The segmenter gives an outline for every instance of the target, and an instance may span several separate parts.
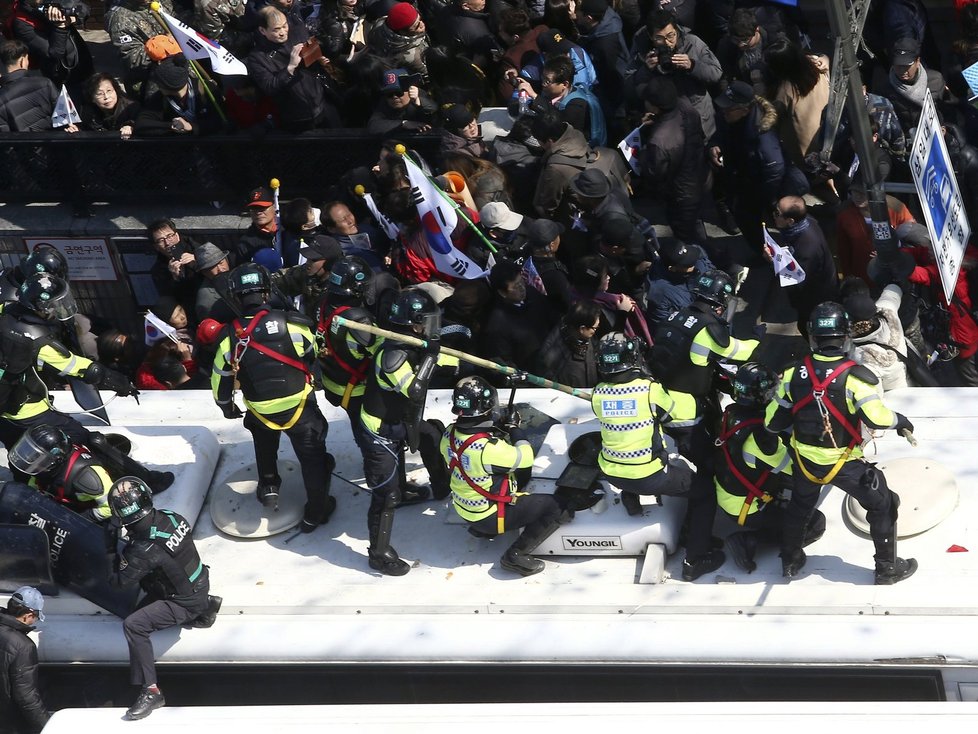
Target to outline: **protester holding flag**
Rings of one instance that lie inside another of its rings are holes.
[[[788,299],[798,316],[798,328],[803,336],[807,336],[807,323],[812,310],[820,303],[838,300],[838,279],[834,261],[823,233],[815,219],[808,214],[804,199],[796,196],[785,196],[778,201],[774,214],[774,224],[779,228],[782,241],[789,249],[802,273],[802,280],[787,288]],[[782,277],[782,288],[786,285]]]

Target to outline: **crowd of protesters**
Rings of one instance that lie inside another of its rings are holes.
[[[485,357],[565,382],[590,386],[596,378],[591,358],[596,339],[613,330],[651,339],[656,324],[689,302],[690,280],[713,266],[741,278],[750,266],[766,267],[763,222],[769,223],[806,272],[804,283],[784,288],[803,332],[810,311],[822,301],[854,298],[857,336],[888,341],[877,355],[884,368],[903,368],[912,384],[977,384],[978,325],[971,310],[975,260],[968,251],[952,300],[945,299],[926,229],[899,198],[887,196],[891,224],[899,237],[902,266],[878,282],[873,278],[876,253],[869,226],[866,166],[882,179],[909,180],[907,154],[926,92],[934,97],[969,215],[978,211],[977,118],[963,71],[978,59],[978,5],[959,3],[959,38],[951,48],[939,49],[920,0],[875,0],[864,38],[868,51],[861,66],[874,160],[859,161],[845,114],[828,158],[822,155],[832,92],[830,39],[814,37],[800,9],[772,0],[499,0],[355,1],[161,2],[159,9],[218,42],[244,64],[248,74],[223,75],[185,57],[156,8],[141,0],[119,0],[105,14],[105,27],[119,54],[120,76],[96,68],[78,28],[88,13],[83,4],[18,0],[3,27],[9,39],[0,44],[0,131],[48,130],[62,84],[80,101],[81,122],[67,127],[130,136],[199,135],[273,129],[289,134],[343,127],[387,137],[375,166],[324,176],[322,201],[287,200],[276,218],[271,192],[259,187],[245,203],[253,221],[238,245],[226,251],[180,234],[172,221],[153,222],[147,234],[160,259],[153,278],[161,297],[152,312],[181,332],[132,368],[144,387],[199,386],[198,339],[230,318],[221,283],[234,265],[253,260],[277,272],[276,287],[314,315],[317,292],[337,257],[362,256],[391,288],[425,286],[469,334],[467,348]],[[451,243],[489,276],[464,283],[437,262],[397,145],[431,133],[441,137],[439,155],[414,158],[467,213]],[[509,129],[484,140],[478,117],[489,106],[509,109]],[[747,241],[746,249],[706,235],[704,219]],[[101,334],[106,358],[121,359],[124,334]],[[878,335],[894,302],[901,327]],[[805,205],[808,194],[826,204],[814,218]],[[673,236],[658,243],[654,225],[669,225]],[[952,362],[956,370],[927,370],[934,361]]]

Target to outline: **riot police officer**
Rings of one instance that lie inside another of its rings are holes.
[[[360,418],[363,433],[361,446],[367,483],[372,493],[368,516],[370,543],[368,558],[370,567],[386,575],[401,576],[411,569],[390,544],[394,510],[400,501],[406,484],[403,452],[407,446],[413,451],[420,450],[423,462],[428,471],[434,497],[442,500],[449,492],[447,473],[438,448],[444,428],[422,419],[428,384],[437,365],[457,366],[457,359],[439,357],[440,345],[439,337],[440,311],[436,303],[426,292],[416,289],[402,291],[391,304],[389,318],[391,328],[426,341],[424,347],[416,347],[391,339],[385,340],[378,351],[365,390]]]
[[[44,273],[55,275],[66,280],[68,276],[68,267],[67,260],[61,252],[49,244],[40,244],[14,267],[6,268],[0,275],[0,302],[5,303],[17,301],[19,288],[30,275]]]
[[[360,444],[359,417],[366,385],[366,379],[381,341],[377,336],[342,325],[333,319],[337,316],[363,324],[376,325],[372,314],[364,305],[364,294],[374,275],[368,263],[358,256],[347,255],[333,264],[325,288],[326,292],[317,309],[316,339],[319,346],[319,362],[322,374],[322,384],[326,398],[332,405],[344,408],[349,416],[355,439]]]
[[[48,425],[60,428],[75,444],[86,445],[112,458],[127,473],[139,476],[158,492],[169,486],[174,478],[172,473],[149,471],[136,462],[112,448],[99,433],[88,431],[72,417],[53,410],[46,386],[35,370],[36,363],[48,366],[61,376],[77,377],[86,383],[114,391],[119,395],[137,395],[138,391],[125,376],[85,357],[75,354],[57,340],[52,333],[58,323],[69,320],[78,311],[67,283],[62,278],[45,272],[30,275],[18,289],[18,302],[5,305],[0,316],[0,351],[6,368],[0,379],[0,441],[10,448],[27,430],[37,425]]]
[[[693,298],[690,305],[672,314],[656,328],[650,362],[653,373],[665,389],[675,396],[680,392],[690,395],[694,401],[688,413],[674,416],[674,420],[666,429],[677,445],[679,452],[697,467],[693,482],[700,485],[696,491],[713,495],[714,449],[713,443],[720,414],[717,392],[714,387],[716,364],[720,359],[739,362],[748,360],[759,343],[755,340],[739,340],[730,335],[728,326],[723,317],[734,288],[729,276],[721,270],[709,270],[694,278],[689,287]],[[684,400],[681,404],[683,411],[687,404]]]
[[[127,713],[129,719],[142,719],[166,703],[157,683],[154,654],[150,636],[152,632],[180,625],[204,628],[212,626],[220,609],[222,598],[209,595],[209,568],[202,563],[192,538],[192,530],[188,521],[177,513],[154,509],[150,488],[137,477],[123,477],[113,484],[108,496],[113,518],[122,526],[119,535],[126,543],[117,562],[118,569],[111,578],[112,583],[121,587],[140,585],[147,594],[138,609],[125,618],[123,627],[130,653],[131,682],[142,687],[139,696]]]
[[[764,412],[779,384],[779,375],[768,367],[756,362],[748,362],[740,367],[731,383],[733,402],[724,412],[716,443],[715,482],[718,506],[745,529],[731,534],[726,538],[727,547],[738,566],[749,573],[756,569],[755,556],[759,541],[768,541],[780,548],[785,500],[782,496],[783,489],[791,487],[792,461],[787,449],[778,436],[764,429]],[[804,546],[814,542],[825,532],[825,515],[815,509],[805,537]]]
[[[458,515],[468,522],[471,534],[481,537],[492,537],[514,529],[523,528],[522,534],[506,551],[500,561],[502,567],[525,577],[544,571],[545,562],[528,555],[558,528],[565,516],[557,499],[550,494],[520,492],[517,471],[531,469],[534,458],[533,450],[517,422],[503,422],[514,418],[500,413],[497,392],[482,376],[469,376],[459,381],[453,390],[452,411],[459,418],[442,436],[440,450],[449,468],[453,505]]]
[[[48,425],[39,425],[32,428],[23,435],[8,452],[8,460],[12,468],[32,477],[28,483],[70,507],[73,511],[84,515],[97,522],[104,522],[111,517],[108,496],[113,480],[108,471],[86,446],[73,444],[65,433],[56,427]]]
[[[278,446],[283,431],[289,438],[300,464],[307,498],[300,530],[309,533],[328,521],[336,506],[336,499],[330,496],[330,483],[335,460],[325,447],[328,425],[316,402],[311,368],[316,352],[311,320],[301,314],[273,309],[268,305],[271,287],[268,273],[260,264],[246,263],[230,272],[229,285],[241,315],[225,327],[220,338],[212,374],[212,387],[215,400],[227,419],[236,419],[242,415],[234,402],[235,378],[240,384],[246,407],[244,426],[253,434],[258,476],[257,498],[266,507],[277,507],[281,480],[277,467]]]
[[[723,552],[712,548],[712,530],[715,511],[715,494],[710,483],[693,481],[694,472],[683,460],[669,460],[662,427],[682,415],[691,415],[694,403],[692,396],[681,392],[673,395],[647,374],[644,368],[643,344],[640,339],[613,332],[602,337],[598,346],[598,369],[601,381],[592,392],[592,408],[600,423],[602,447],[597,460],[601,471],[621,492],[621,500],[630,516],[643,513],[638,495],[665,495],[686,497],[688,502],[686,517],[686,557],[683,562],[682,576],[687,582],[719,568],[726,561]]]
[[[861,430],[863,423],[873,429],[890,429],[912,432],[913,426],[907,418],[885,406],[876,388],[878,379],[871,371],[848,358],[851,346],[851,324],[845,309],[835,302],[824,302],[813,310],[808,323],[809,339],[813,353],[785,371],[774,401],[768,405],[765,426],[773,432],[792,431],[790,444],[795,457],[794,485],[791,500],[786,511],[781,551],[783,575],[788,578],[797,576],[807,560],[802,547],[806,528],[823,486],[830,483],[854,497],[867,512],[867,519],[875,548],[875,584],[894,584],[912,575],[917,567],[916,559],[900,559],[896,554],[896,524],[900,497],[889,489],[884,475],[877,467],[863,459]]]

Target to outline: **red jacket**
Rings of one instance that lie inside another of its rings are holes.
[[[972,305],[966,279],[966,272],[963,267],[959,272],[951,303],[945,298],[938,268],[935,262],[928,262],[916,267],[909,277],[909,282],[929,286],[949,312],[949,325],[951,338],[958,344],[961,358],[971,358],[978,350],[978,324],[971,315]],[[918,263],[925,259],[930,259],[930,252],[922,248],[913,248],[912,252]],[[966,258],[978,257],[978,250],[969,246]]]

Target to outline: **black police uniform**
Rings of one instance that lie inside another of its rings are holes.
[[[315,356],[315,342],[311,331],[312,321],[301,314],[270,309],[263,305],[246,306],[245,315],[225,327],[213,366],[212,385],[215,400],[229,418],[234,417],[232,401],[235,377],[239,382],[248,409],[243,423],[253,436],[260,487],[274,487],[276,492],[281,482],[277,467],[278,446],[283,432],[289,437],[301,468],[307,498],[302,529],[309,531],[327,521],[335,503],[328,494],[335,461],[325,448],[328,424],[316,402],[310,368]]]
[[[74,511],[86,515],[99,523],[111,518],[111,511],[108,502],[108,496],[113,480],[106,468],[85,446],[72,445],[69,454],[52,469],[32,478],[28,483],[65,504]]]
[[[150,636],[152,632],[191,622],[208,610],[209,575],[207,566],[203,564],[193,541],[189,522],[177,513],[155,509],[145,517],[126,526],[129,541],[122,553],[118,571],[111,582],[122,587],[139,584],[147,594],[140,607],[124,620],[124,631],[129,648],[132,683],[142,686],[157,683],[154,654]]]

